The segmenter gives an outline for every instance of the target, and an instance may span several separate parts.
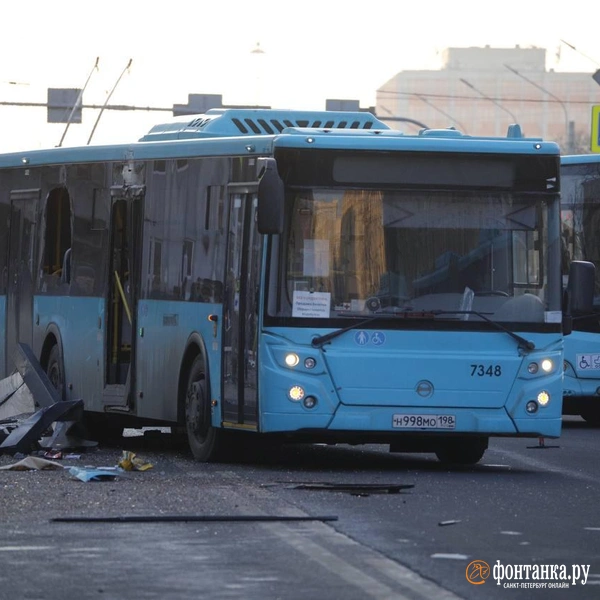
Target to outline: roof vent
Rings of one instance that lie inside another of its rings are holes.
[[[390,128],[370,113],[364,112],[302,111],[262,109],[210,109],[206,114],[197,116],[192,119],[178,120],[154,126],[140,141],[150,141],[214,137],[226,137],[252,135],[275,135],[289,128],[364,129],[388,129]]]

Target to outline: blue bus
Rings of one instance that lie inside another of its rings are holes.
[[[3,266],[1,363],[6,375],[13,370],[17,343],[28,344],[64,400],[83,399],[88,433],[99,441],[128,427],[165,426],[186,435],[193,456],[200,461],[219,460],[248,442],[388,443],[390,451],[434,453],[443,463],[472,464],[483,458],[490,436],[557,437],[561,434],[563,333],[560,237],[560,155],[556,143],[521,137],[519,126],[511,126],[506,138],[470,137],[450,128],[403,135],[364,112],[303,112],[261,109],[212,109],[205,114],[156,125],[136,143],[20,152],[0,155],[0,235],[6,242],[0,257]]]
[[[565,278],[569,262],[575,260],[589,261],[600,269],[600,238],[598,234],[600,227],[600,154],[561,156],[561,168],[562,190],[561,194],[562,214],[562,238]],[[571,415],[581,415],[586,421],[600,426],[600,279],[596,279],[594,290],[594,310],[575,318],[573,322],[573,333],[565,339],[563,413]]]

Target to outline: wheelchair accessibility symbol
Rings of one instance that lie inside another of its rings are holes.
[[[386,337],[384,333],[380,331],[376,331],[370,334],[369,332],[362,330],[355,332],[354,339],[355,343],[360,346],[365,346],[370,343],[375,346],[380,346],[384,344],[386,340]]]
[[[379,346],[383,345],[385,342],[385,335],[384,333],[379,331],[374,331],[371,338],[371,343],[374,345]]]
[[[600,370],[600,354],[578,354],[576,358],[577,362],[577,366],[578,370],[582,371],[593,370]]]

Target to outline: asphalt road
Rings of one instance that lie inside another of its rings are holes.
[[[599,429],[591,428],[577,418],[567,416],[561,440],[548,440],[542,449],[535,440],[493,439],[481,465],[462,469],[446,469],[431,455],[389,454],[384,447],[291,446],[235,464],[198,464],[166,434],[130,432],[119,443],[86,453],[81,458],[56,461],[65,466],[115,466],[127,450],[152,466],[149,470],[126,472],[111,480],[82,482],[64,469],[37,471],[0,471],[0,517],[3,532],[0,542],[0,598],[42,600],[224,598],[300,600],[318,598],[322,600],[500,598],[596,598],[600,596]],[[549,580],[503,578],[498,586],[492,571],[497,565],[534,569],[543,574],[559,573],[562,564],[571,577],[573,565],[589,566],[586,584],[552,589],[519,587]],[[480,585],[467,581],[467,566],[481,560],[490,566],[490,574]],[[0,465],[11,465],[16,459],[0,455]],[[116,522],[93,521],[106,518],[122,519]]]

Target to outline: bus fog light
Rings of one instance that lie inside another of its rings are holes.
[[[542,370],[546,373],[550,373],[553,370],[554,366],[553,361],[549,359],[545,359],[541,362],[541,366]]]
[[[295,367],[299,362],[299,358],[297,354],[293,353],[289,353],[285,355],[285,364],[289,367]]]
[[[300,386],[296,385],[296,386],[291,387],[288,393],[290,399],[294,401],[300,401],[304,398],[305,394],[305,393],[304,389]]]
[[[305,359],[304,364],[305,368],[308,369],[313,369],[316,365],[316,361],[314,358],[310,357],[309,357]]]
[[[530,374],[534,374],[538,372],[538,364],[536,363],[530,363],[527,368],[527,369]]]
[[[541,391],[538,395],[537,398],[538,403],[542,406],[546,406],[549,402],[550,398],[549,394],[545,391]]]
[[[315,407],[317,403],[317,399],[313,396],[306,396],[303,401],[304,408],[311,409]]]
[[[534,401],[528,401],[526,405],[526,411],[531,414],[536,413],[538,409],[538,404]]]

